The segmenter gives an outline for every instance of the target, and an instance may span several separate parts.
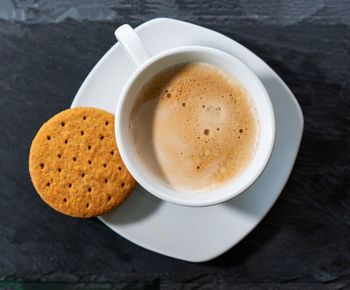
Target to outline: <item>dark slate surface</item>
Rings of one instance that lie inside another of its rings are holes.
[[[260,289],[268,288],[299,289],[344,289],[350,286],[350,147],[350,29],[350,6],[349,1],[219,1],[82,1],[16,1],[2,0],[0,6],[0,227],[0,280],[92,282],[86,285],[112,287],[115,281],[121,287],[141,288],[146,287],[168,289],[186,287],[211,288]],[[158,16],[172,17],[197,23],[219,31],[247,46],[271,65],[293,91],[303,110],[305,119],[305,130],[300,152],[290,179],[277,203],[259,226],[243,241],[224,255],[208,263],[194,264],[175,260],[145,250],[116,235],[96,219],[85,220],[75,219],[56,213],[43,203],[35,192],[29,177],[27,163],[30,144],[41,124],[56,113],[70,106],[72,99],[88,72],[114,42],[113,30],[122,23],[129,23],[134,26]],[[97,284],[104,281],[111,284]]]

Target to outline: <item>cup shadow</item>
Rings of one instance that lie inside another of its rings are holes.
[[[141,185],[137,184],[132,194],[115,210],[103,216],[103,219],[107,220],[109,224],[113,225],[114,224],[122,225],[135,223],[152,215],[164,204],[164,201],[154,196],[143,188]],[[182,70],[186,68],[186,64],[183,65],[176,66],[172,69],[167,71],[167,73],[162,75],[156,76],[157,80],[158,80],[156,90],[152,96],[146,96],[149,94],[143,94],[135,105],[141,105],[150,98],[158,98],[159,93],[165,91],[174,77]],[[161,167],[153,144],[152,146],[148,146],[146,151],[142,153],[147,155],[147,161],[152,164],[152,169],[148,170],[149,165],[145,164],[140,160],[146,170],[153,176],[152,171],[155,171],[161,180],[167,184],[168,180]],[[147,117],[147,124],[142,128],[144,129],[143,134],[147,135],[150,140],[152,140],[154,133],[154,120],[156,111],[159,104],[159,99],[156,101],[148,102],[148,110],[150,113]],[[172,133],[170,132],[164,132],[164,135]]]
[[[175,97],[168,93],[167,94],[167,89],[174,78],[182,71],[186,69],[187,64],[180,64],[159,72],[149,80],[148,80],[139,93],[140,95],[134,105],[131,115],[131,123],[139,127],[134,129],[131,125],[131,136],[136,135],[136,141],[133,142],[136,155],[140,161],[145,170],[149,172],[153,177],[159,180],[163,183],[169,184],[169,180],[161,167],[160,161],[157,155],[153,141],[155,133],[155,116],[161,101],[160,96],[170,100]],[[171,131],[163,132],[164,139],[172,133]],[[141,140],[145,140],[144,144],[135,144]]]
[[[136,223],[141,220],[145,219],[150,216],[156,213],[161,206],[165,202],[152,195],[144,189],[138,184],[137,184],[134,190],[126,200],[117,208],[111,212],[104,215],[101,217],[105,220],[111,225],[123,225]]]

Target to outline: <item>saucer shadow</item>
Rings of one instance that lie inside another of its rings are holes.
[[[269,197],[267,190],[280,187],[280,177],[276,174],[283,174],[283,179],[286,172],[285,182],[286,182],[294,164],[293,158],[290,162],[283,162],[283,159],[289,158],[288,154],[292,154],[295,150],[296,136],[292,132],[302,129],[296,121],[296,114],[299,114],[299,110],[296,109],[295,103],[282,83],[278,79],[272,78],[264,78],[264,76],[259,76],[270,97],[275,113],[276,129],[275,144],[269,162],[261,175],[252,186],[239,196],[225,203],[225,205],[259,218],[263,216],[265,212],[278,196]],[[281,185],[283,190],[285,184]],[[301,122],[301,127],[303,126]]]
[[[269,95],[275,112],[276,124],[276,132],[275,145],[269,162],[261,175],[252,186],[240,195],[223,204],[223,206],[228,207],[250,218],[257,220],[263,219],[258,227],[254,229],[241,241],[233,248],[226,253],[208,263],[213,265],[222,266],[237,265],[252,256],[271,240],[276,235],[283,224],[275,219],[273,209],[266,218],[265,216],[274,204],[279,195],[271,194],[270,191],[279,188],[283,189],[288,179],[295,161],[295,156],[296,144],[299,140],[294,132],[301,132],[303,125],[302,115],[300,123],[295,117],[301,113],[295,103],[282,83],[277,79],[266,78],[259,76]],[[281,185],[281,178],[284,180]]]
[[[246,264],[249,261],[256,260],[256,256],[274,240],[275,236],[277,236],[283,226],[283,221],[278,219],[278,216],[280,212],[280,209],[278,209],[278,201],[275,208],[273,208],[267,217],[264,218],[259,225],[255,228],[245,237],[237,244],[226,252],[214,259],[203,263],[205,264],[221,268],[239,267]]]

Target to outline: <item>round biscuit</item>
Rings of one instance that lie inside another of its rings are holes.
[[[32,142],[29,158],[29,170],[34,187],[44,202],[57,211],[70,216],[84,218],[99,216],[112,210],[124,201],[136,185],[136,182],[123,163],[116,144],[114,128],[114,115],[97,108],[79,108],[69,109],[59,113],[43,124]]]

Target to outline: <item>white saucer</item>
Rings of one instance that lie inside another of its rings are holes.
[[[222,204],[210,207],[200,208],[193,208],[180,206],[164,202],[154,197],[139,186],[121,206],[109,214],[99,217],[103,222],[114,231],[134,243],[152,251],[172,257],[193,262],[203,262],[214,258],[225,252],[235,245],[257,226],[273,205],[283,188],[291,172],[300,144],[303,128],[303,118],[301,110],[295,98],[289,89],[272,69],[256,55],[238,43],[221,34],[196,25],[171,19],[160,18],[149,21],[136,28],[137,33],[147,46],[152,54],[174,47],[188,45],[201,45],[220,49],[229,53],[241,60],[260,78],[270,95],[276,115],[276,143],[270,162],[256,183],[240,196]],[[100,108],[114,113],[118,96],[124,84],[135,68],[119,45],[115,44],[102,58],[92,70],[80,88],[73,102],[72,107],[86,106]]]

